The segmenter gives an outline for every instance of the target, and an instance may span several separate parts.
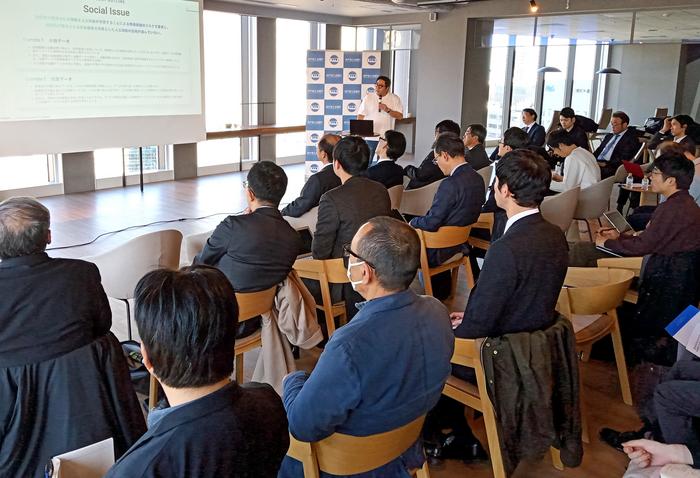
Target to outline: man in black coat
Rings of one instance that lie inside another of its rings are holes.
[[[581,147],[590,152],[590,147],[587,132],[579,124],[575,113],[573,109],[569,107],[563,107],[560,113],[560,127],[569,133],[576,146]]]
[[[543,219],[538,208],[548,191],[552,174],[546,161],[532,151],[520,149],[506,154],[498,164],[493,192],[498,206],[505,210],[508,218],[503,236],[492,243],[485,257],[484,266],[476,286],[471,291],[465,312],[456,312],[451,314],[455,336],[461,338],[499,337],[506,334],[543,330],[554,324],[556,317],[555,307],[568,268],[568,245],[561,230]],[[436,448],[428,449],[431,455],[469,459],[478,458],[483,452],[464,417],[464,405],[444,396],[430,421],[435,420],[431,425],[438,428],[452,427],[452,436],[444,437]],[[467,381],[475,381],[474,369],[454,365],[452,373]]]
[[[278,208],[287,186],[287,177],[283,169],[272,162],[262,161],[254,165],[248,173],[245,189],[246,198],[249,205],[247,214],[229,216],[218,225],[202,250],[194,259],[194,264],[205,264],[217,267],[226,275],[236,292],[252,292],[266,289],[285,280],[302,248],[301,237],[283,218]]]
[[[541,147],[544,145],[546,133],[544,127],[536,122],[538,116],[535,110],[531,108],[525,108],[522,112],[522,120],[524,125],[522,129],[527,133],[529,140],[529,145]]]
[[[366,173],[367,177],[382,184],[388,189],[397,186],[403,186],[403,168],[395,163],[404,154],[406,147],[406,140],[403,134],[394,130],[387,130],[384,135],[380,140],[376,152],[379,161],[374,165],[368,168]]]
[[[639,150],[641,145],[638,139],[638,134],[635,128],[629,128],[629,116],[625,113],[621,111],[617,111],[612,114],[611,126],[612,132],[605,135],[602,142],[593,153],[596,158],[601,169],[601,178],[604,179],[614,175],[623,160],[631,161]]]
[[[482,124],[470,124],[466,129],[462,139],[465,147],[465,159],[472,167],[476,171],[485,167],[488,167],[491,163],[484,147],[484,143],[487,135],[487,130]]]
[[[235,335],[238,317],[238,309],[233,288],[221,271],[209,266],[193,266],[179,271],[159,270],[148,273],[137,284],[135,296],[135,317],[142,343],[143,364],[162,386],[169,406],[152,410],[148,417],[149,431],[115,463],[106,476],[110,478],[123,477],[175,477],[210,478],[226,476],[249,477],[275,477],[289,445],[288,425],[281,399],[270,385],[257,383],[237,384],[229,379],[233,371]]]
[[[340,179],[334,174],[332,166],[332,152],[335,145],[340,139],[340,136],[333,134],[325,134],[319,141],[317,147],[317,157],[322,164],[321,169],[317,172],[309,177],[301,191],[300,196],[283,208],[281,212],[282,216],[295,217],[299,217],[318,205],[321,197],[324,193],[340,185]]]
[[[439,180],[445,177],[439,167],[433,163],[434,156],[432,147],[418,168],[411,165],[404,167],[404,174],[410,178],[410,181],[405,189],[416,189],[422,187]],[[436,125],[434,133],[434,140],[441,134],[450,132],[459,136],[461,131],[459,125],[451,120],[447,119],[441,121]]]

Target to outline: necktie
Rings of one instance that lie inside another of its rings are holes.
[[[529,133],[530,127],[531,126],[524,126],[523,129],[525,133]]]
[[[598,159],[604,161],[609,161],[609,156],[620,137],[620,135],[616,134],[608,143],[602,152]]]

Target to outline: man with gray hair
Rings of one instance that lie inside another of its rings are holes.
[[[437,403],[450,370],[450,360],[454,347],[454,338],[446,308],[436,299],[429,296],[419,296],[409,289],[419,266],[420,243],[416,232],[407,224],[388,217],[376,217],[363,224],[345,250],[348,260],[347,274],[352,286],[367,301],[359,305],[359,311],[350,323],[338,329],[331,338],[312,373],[294,372],[283,380],[283,398],[291,434],[299,440],[310,442],[321,440],[336,432],[356,436],[366,436],[389,431],[410,423],[424,415]],[[372,472],[372,476],[391,478],[407,476],[407,470],[420,467],[424,459],[422,444],[419,440],[398,458]],[[286,456],[278,477],[303,477],[302,464]]]
[[[51,242],[50,217],[49,210],[36,200],[28,197],[14,197],[0,203],[0,299],[0,363],[10,359],[14,363],[34,363],[69,352],[90,343],[96,338],[109,332],[112,320],[109,303],[101,283],[99,271],[94,264],[79,260],[50,258],[45,252],[46,246]]]

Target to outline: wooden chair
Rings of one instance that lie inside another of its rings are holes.
[[[107,296],[122,301],[126,307],[128,339],[132,340],[131,314],[129,300],[134,298],[134,290],[137,283],[146,273],[161,268],[178,269],[181,251],[182,233],[177,230],[161,230],[136,237],[113,249],[99,255],[85,258],[87,261],[95,263],[100,271],[103,286]]]
[[[400,208],[404,189],[403,185],[399,185],[391,187],[387,190],[390,198],[391,204],[391,210],[395,209],[397,210]]]
[[[610,258],[597,259],[597,266],[599,267],[620,269],[629,270],[633,272],[636,278],[640,277],[643,259],[643,257],[627,257],[619,258],[614,257]],[[631,303],[636,304],[638,300],[638,291],[629,288],[625,295],[624,301]]]
[[[552,196],[545,197],[540,207],[543,218],[551,223],[560,227],[562,231],[566,234],[572,222],[578,201],[580,189],[581,188],[577,187]]]
[[[452,271],[452,276],[450,298],[455,296],[459,270],[460,266],[464,265],[467,277],[467,284],[470,289],[474,287],[474,280],[469,257],[460,253],[443,264],[433,267],[429,266],[427,254],[427,249],[452,247],[462,245],[468,243],[470,232],[472,226],[444,226],[434,232],[430,232],[416,229],[421,242],[421,246],[420,259],[425,291],[427,295],[433,295],[433,291],[431,277],[437,274],[448,270]]]
[[[627,405],[633,405],[625,357],[616,309],[622,302],[634,276],[632,271],[627,270],[600,268],[572,268],[568,269],[564,284],[558,300],[557,309],[573,323],[576,334],[576,344],[581,360],[587,361],[593,344],[609,334],[612,340],[623,400]],[[584,400],[581,399],[583,440],[588,443],[589,439],[586,415],[584,408]],[[599,316],[590,322],[585,316]],[[580,389],[584,390],[582,383]]]
[[[488,230],[491,235],[493,231],[494,219],[494,213],[481,213],[479,217],[475,223],[471,225],[471,229],[483,229]],[[488,250],[490,246],[490,242],[491,241],[475,237],[470,234],[469,240],[469,244],[474,247],[479,249]]]
[[[654,117],[659,118],[665,118],[668,114],[668,108],[666,107],[656,107],[654,115]]]
[[[274,302],[277,290],[276,285],[270,288],[259,292],[240,293],[236,293],[236,299],[238,304],[239,314],[238,323],[252,319],[270,311],[274,306]],[[244,353],[262,346],[261,331],[259,330],[253,334],[235,341],[235,367],[236,381],[241,385],[244,380]],[[149,386],[149,411],[153,409],[157,402],[158,390],[159,386],[157,380],[151,374]]]
[[[485,187],[485,191],[489,189],[492,172],[494,167],[493,165],[489,165],[478,170],[477,172],[482,178],[484,182]]]
[[[401,455],[415,442],[420,435],[425,416],[422,416],[412,422],[396,429],[386,432],[364,437],[358,437],[337,433],[317,442],[310,443],[299,441],[290,435],[290,446],[286,456],[302,462],[305,478],[318,478],[321,472],[337,475],[353,475],[370,471],[385,465]],[[430,478],[427,459],[421,468],[416,473],[417,478]]]
[[[431,206],[435,195],[440,184],[445,179],[441,179],[420,188],[405,190],[402,195],[400,212],[405,215],[422,216],[427,213]]]
[[[613,112],[612,108],[604,108],[601,112],[598,122],[598,130],[606,130],[609,125],[612,118],[612,114]]]
[[[312,235],[315,234],[316,227],[318,216],[318,205],[305,213],[301,216],[297,218],[286,216],[284,218],[294,229],[298,230],[305,227],[308,227]]]
[[[489,398],[485,375],[481,359],[481,349],[485,339],[464,339],[456,338],[454,351],[451,363],[475,369],[477,384],[475,385],[452,375],[448,378],[443,390],[443,394],[465,405],[474,410],[482,412],[485,426],[490,457],[494,478],[506,478],[502,452],[499,440],[496,418],[492,403]],[[551,453],[553,464],[559,471],[564,469],[560,459],[558,450],[552,448]]]
[[[346,310],[344,301],[333,304],[330,291],[330,284],[342,284],[350,282],[346,274],[346,269],[342,258],[336,259],[319,260],[313,259],[299,259],[295,262],[293,267],[299,277],[318,281],[320,285],[322,300],[322,304],[317,304],[317,309],[324,311],[328,337],[330,338],[336,329],[335,322],[335,317],[338,317],[342,326],[347,320]]]

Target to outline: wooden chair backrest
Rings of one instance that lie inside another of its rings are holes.
[[[542,217],[549,222],[560,227],[565,234],[572,223],[578,201],[578,197],[580,190],[579,186],[568,190],[557,194],[557,195],[545,197],[544,201],[540,204],[540,209]]]
[[[472,225],[468,226],[444,226],[433,232],[424,231],[419,229],[416,229],[422,244],[422,247],[427,248],[443,248],[461,245],[467,243]]]
[[[548,134],[559,127],[560,125],[560,110],[555,110],[553,113],[551,121],[549,126],[546,132]]]
[[[614,309],[622,303],[626,293],[634,276],[633,272],[629,270],[598,268],[578,268],[572,267],[568,269],[558,305],[561,313],[570,318],[573,314],[584,315],[604,314]]]
[[[273,308],[277,289],[276,285],[270,288],[259,292],[236,293],[236,297],[239,310],[239,322],[251,319],[267,312]]]
[[[349,283],[346,273],[346,268],[342,258],[321,260],[306,258],[308,259],[298,259],[294,264],[293,269],[298,273],[299,277],[315,280],[324,280],[329,283],[338,284]]]
[[[398,185],[390,188],[389,187],[387,191],[389,195],[391,204],[391,209],[399,209],[401,204],[404,189],[403,185]]]
[[[630,270],[634,273],[635,277],[639,277],[642,267],[643,257],[626,257],[618,258],[615,257],[611,258],[602,258],[597,260],[597,266],[601,268],[610,268]]]
[[[610,123],[612,116],[612,108],[607,108],[602,110],[601,115],[598,121],[598,129],[603,130],[607,128]]]
[[[477,369],[476,368],[481,365],[480,354],[480,349],[483,339],[469,339],[455,338],[455,346],[452,358],[451,359],[451,363]]]
[[[421,416],[412,422],[390,431],[363,437],[359,437],[336,433],[320,441],[309,444],[301,443],[290,437],[292,444],[288,453],[290,457],[300,459],[293,455],[301,454],[314,457],[318,467],[321,471],[334,475],[352,475],[367,472],[385,465],[398,457],[408,449],[419,437],[426,416]],[[307,472],[305,466],[305,476],[318,476]],[[307,451],[310,444],[311,454]],[[302,451],[306,444],[306,452]]]
[[[654,117],[659,118],[663,118],[667,116],[668,114],[668,108],[666,107],[656,107],[654,115]]]
[[[490,182],[492,173],[494,166],[490,165],[479,169],[477,172],[482,178],[484,182],[486,190],[490,187]]]
[[[434,197],[438,189],[440,184],[444,179],[439,180],[419,188],[406,190],[402,193],[401,204],[399,211],[404,214],[419,216],[425,215],[431,207]]]

